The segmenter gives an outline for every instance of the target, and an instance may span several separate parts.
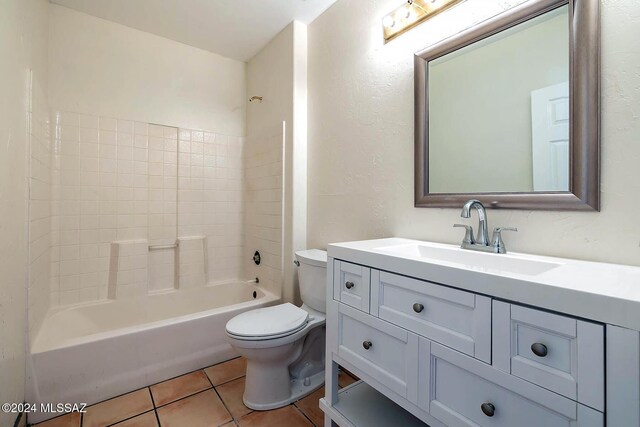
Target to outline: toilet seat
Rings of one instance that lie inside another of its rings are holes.
[[[309,320],[309,314],[306,310],[301,309],[290,303],[285,303],[279,305],[252,310],[238,315],[231,319],[226,326],[226,332],[235,339],[255,341],[256,340],[269,340],[284,337],[295,333],[305,328]]]

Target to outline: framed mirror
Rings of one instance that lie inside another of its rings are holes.
[[[600,45],[599,0],[532,0],[416,54],[415,59],[415,207],[460,207],[468,199],[480,199],[487,207],[500,208],[556,210],[599,210],[600,80]]]

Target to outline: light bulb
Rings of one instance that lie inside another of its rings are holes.
[[[405,7],[403,19],[407,19],[412,18],[414,14],[412,9],[411,5],[408,5]]]
[[[388,28],[392,28],[395,24],[395,20],[389,15],[388,15],[384,17],[382,22],[384,27]]]

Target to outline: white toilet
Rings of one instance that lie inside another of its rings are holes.
[[[301,308],[289,303],[248,311],[232,318],[226,325],[227,336],[232,346],[247,359],[247,368],[243,401],[246,406],[255,410],[268,410],[284,406],[318,389],[324,382],[325,347],[326,273],[327,253],[321,250],[296,251],[296,258],[299,263],[299,279],[300,293],[303,303]]]

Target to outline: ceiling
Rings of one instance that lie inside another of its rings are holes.
[[[249,60],[276,35],[294,19],[309,24],[337,0],[50,0],[51,2],[130,27],[151,33],[241,61]]]

